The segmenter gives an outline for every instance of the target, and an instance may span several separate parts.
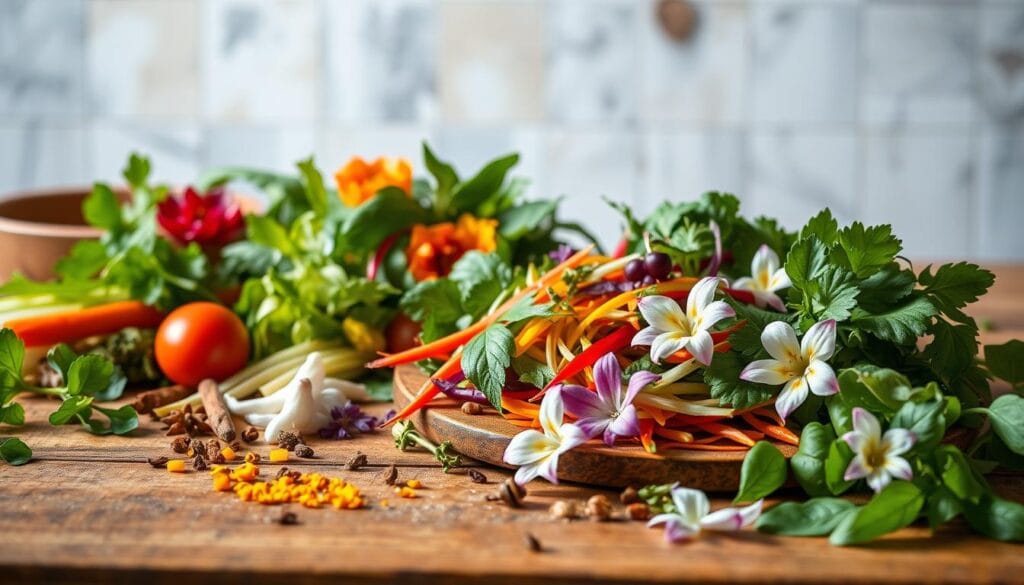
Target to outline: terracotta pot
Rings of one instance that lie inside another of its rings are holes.
[[[94,239],[100,237],[100,231],[85,224],[81,210],[82,202],[91,191],[87,186],[82,188],[46,189],[22,192],[0,199],[0,282],[5,282],[17,271],[34,280],[48,280],[54,277],[53,269],[56,262],[68,253],[74,244],[83,239]]]

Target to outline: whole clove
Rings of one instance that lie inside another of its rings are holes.
[[[488,480],[486,476],[483,473],[476,469],[468,469],[468,475],[470,479],[473,483],[482,484],[486,484]]]
[[[252,443],[258,440],[260,435],[259,429],[253,426],[248,426],[242,431],[240,435],[243,441],[248,443]]]
[[[197,454],[193,457],[193,469],[197,471],[206,471],[208,468],[208,464],[206,458],[201,455]]]
[[[282,525],[297,525],[298,523],[297,515],[293,512],[285,512],[278,518],[278,523]]]
[[[287,431],[283,431],[279,434],[278,443],[278,447],[286,449],[289,451],[294,451],[295,447],[300,444],[304,444],[304,440],[302,439],[301,435]]]
[[[392,464],[385,471],[383,476],[383,480],[386,485],[392,486],[396,484],[398,477],[398,470],[396,466]]]
[[[183,454],[189,451],[191,442],[191,438],[187,436],[177,436],[171,443],[171,449],[176,453]]]
[[[169,460],[169,458],[165,456],[161,456],[159,457],[152,457],[147,459],[148,463],[155,468],[164,468]]]
[[[363,466],[367,465],[368,461],[367,457],[364,453],[359,452],[349,460],[346,464],[346,469],[353,471],[357,470]]]
[[[524,544],[529,551],[533,553],[539,553],[543,552],[543,548],[540,542],[532,533],[526,532],[524,535]]]
[[[301,458],[310,458],[314,457],[314,450],[306,444],[299,444],[295,446],[294,451],[296,455]]]

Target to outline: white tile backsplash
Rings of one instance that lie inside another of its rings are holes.
[[[634,204],[642,214],[664,199],[685,200],[709,189],[735,192],[748,213],[778,215],[793,227],[825,205],[843,219],[894,223],[912,257],[974,256],[987,259],[1024,261],[1024,171],[1024,0],[689,0],[698,18],[691,38],[670,40],[656,12],[660,0],[0,0],[0,190],[118,179],[126,157],[133,150],[151,155],[157,179],[185,184],[211,165],[253,165],[286,172],[312,153],[327,178],[351,156],[406,156],[422,176],[421,141],[427,140],[466,176],[496,156],[517,150],[523,156],[515,174],[530,178],[530,197],[567,195],[563,215],[593,227],[609,245],[618,238],[620,220],[599,198],[602,194]]]

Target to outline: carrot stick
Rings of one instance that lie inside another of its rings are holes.
[[[718,423],[703,423],[695,426],[713,434],[727,438],[737,443],[750,447],[754,446],[755,441],[742,431],[733,427]]]
[[[682,443],[688,443],[693,441],[694,439],[693,435],[689,432],[659,427],[655,427],[654,433],[660,436]]]
[[[667,449],[684,449],[710,451],[726,452],[747,451],[748,447],[737,445],[724,445],[693,443],[688,443],[672,442],[661,446]]]
[[[127,327],[153,328],[159,325],[163,318],[163,313],[138,301],[119,301],[77,310],[41,315],[8,321],[5,326],[13,330],[26,346],[50,346],[63,342],[73,341],[93,336],[113,334]]]
[[[507,417],[504,421],[515,426],[523,428],[533,428],[533,421],[531,420],[507,419]]]
[[[441,392],[440,388],[433,383],[432,379],[428,379],[419,390],[415,399],[401,411],[393,416],[388,420],[382,423],[380,426],[387,426],[398,420],[402,420],[413,414],[424,406]],[[446,378],[452,376],[461,369],[461,361],[462,349],[460,346],[452,355],[434,374],[432,378]]]
[[[799,445],[799,437],[794,433],[785,427],[773,424],[769,424],[762,421],[751,413],[745,413],[741,415],[746,422],[766,435],[786,443],[794,445]]]
[[[528,402],[507,397],[502,397],[502,407],[507,410],[513,413],[531,420],[537,419],[539,412],[539,406],[532,404]]]
[[[433,357],[437,354],[450,351],[459,346],[464,345],[494,322],[498,321],[502,315],[529,295],[546,288],[558,280],[566,270],[577,266],[585,260],[594,246],[590,244],[545,274],[536,282],[514,295],[496,310],[467,328],[427,344],[381,358],[368,363],[367,368],[391,367]]]

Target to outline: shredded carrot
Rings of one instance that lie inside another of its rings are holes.
[[[507,397],[502,397],[502,407],[507,410],[518,415],[525,417],[531,420],[536,419],[539,413],[539,406],[528,402]]]
[[[663,427],[656,427],[654,430],[654,434],[682,443],[688,443],[693,442],[694,438],[692,434],[688,432],[665,428]]]
[[[729,439],[735,442],[748,447],[754,446],[755,441],[743,431],[734,427],[719,423],[703,423],[696,426],[706,431]]]
[[[534,426],[532,420],[516,419],[510,419],[506,418],[505,421],[510,424],[517,427],[524,428],[533,428]]]
[[[428,379],[420,389],[415,399],[401,411],[380,426],[385,426],[389,425],[397,420],[403,420],[420,409],[440,393],[440,388],[429,379]],[[461,361],[462,349],[460,346],[452,355],[435,373],[433,378],[437,379],[451,376],[461,369]]]
[[[747,451],[748,447],[737,445],[721,445],[697,443],[685,443],[674,442],[670,443],[663,443],[662,446],[668,449],[687,449],[692,450],[715,451],[726,452]]]
[[[640,435],[639,437],[642,445],[646,452],[653,454],[657,452],[657,446],[653,439],[654,427],[654,421],[650,419],[639,419]]]
[[[753,413],[745,413],[741,415],[744,420],[752,426],[768,436],[789,444],[795,445],[799,445],[799,437],[794,433],[785,427],[773,424],[766,423],[757,418]]]
[[[113,334],[127,327],[154,328],[163,320],[163,313],[138,301],[119,301],[81,309],[28,317],[7,321],[4,326],[13,330],[18,337],[29,347],[50,346],[94,336]]]

